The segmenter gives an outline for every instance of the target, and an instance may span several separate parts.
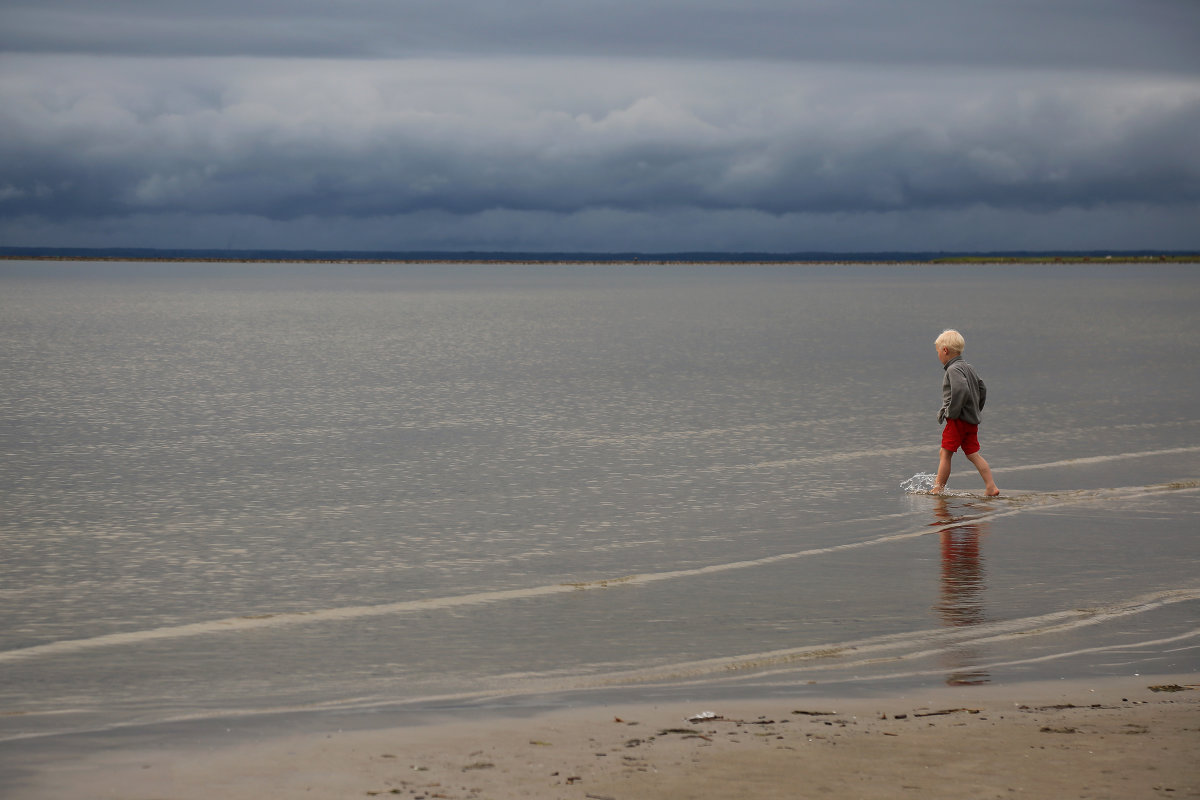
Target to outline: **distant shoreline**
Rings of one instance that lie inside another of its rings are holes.
[[[482,256],[446,254],[428,257],[379,256],[321,257],[298,253],[294,256],[272,256],[266,257],[194,255],[68,255],[0,254],[0,261],[175,263],[311,264],[465,264],[498,265],[533,264],[597,266],[612,265],[686,265],[721,264],[755,266],[777,266],[826,264],[845,265],[912,265],[955,264],[963,265],[1008,264],[1200,263],[1200,254],[1112,255],[986,255],[892,258],[817,256],[810,257],[748,258],[732,254],[728,257],[636,257],[628,256],[564,257],[515,254],[511,257],[495,255]]]

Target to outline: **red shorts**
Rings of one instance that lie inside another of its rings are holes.
[[[947,419],[942,436],[941,447],[951,452],[957,451],[961,445],[964,454],[970,455],[980,450],[977,434],[978,426],[966,423],[958,419]]]

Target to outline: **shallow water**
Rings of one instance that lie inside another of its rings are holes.
[[[966,685],[1047,677],[1195,671],[1200,662],[1200,401],[1200,273],[1195,266],[597,266],[76,264],[0,263],[0,740],[186,719],[296,710],[504,703],[593,692],[771,693],[947,682]],[[979,478],[960,455],[946,498],[905,493],[901,482],[936,467],[941,372],[931,341],[948,326],[959,327],[990,393],[980,437],[1005,497],[981,499]]]

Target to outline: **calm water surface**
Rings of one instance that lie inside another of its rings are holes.
[[[780,693],[896,686],[898,682],[974,684],[1044,677],[1194,671],[1200,666],[1200,269],[1195,266],[598,266],[71,264],[7,262],[0,277],[0,741],[174,720],[284,711],[503,702],[595,692]],[[960,455],[946,500],[903,493],[900,481],[936,467],[941,372],[931,341],[945,327],[959,327],[990,394],[980,438],[1006,498],[981,500],[979,478]]]

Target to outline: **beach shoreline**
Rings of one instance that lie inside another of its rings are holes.
[[[167,737],[58,757],[49,754],[32,761],[7,795],[15,800],[56,800],[60,798],[134,798],[387,797],[462,799],[568,798],[582,800],[653,800],[657,798],[910,797],[933,798],[990,797],[1200,797],[1200,769],[1194,756],[1200,743],[1200,673],[961,687],[918,688],[870,697],[721,700],[710,704],[637,702],[582,706],[521,716],[485,714],[481,717],[369,730],[335,729],[336,717],[327,729],[222,743],[180,743]]]

